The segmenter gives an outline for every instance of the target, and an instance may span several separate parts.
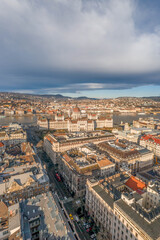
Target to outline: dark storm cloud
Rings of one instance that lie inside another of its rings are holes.
[[[128,0],[53,0],[55,1],[47,0],[1,0],[0,15],[0,76],[1,90],[7,90],[30,91],[38,93],[65,92],[74,92],[83,90],[104,89],[124,89],[151,84],[160,84],[160,25],[158,15],[159,4],[154,0],[151,7],[151,2],[147,0],[145,6],[140,1]],[[155,16],[150,20],[150,14]],[[151,23],[146,25],[145,21]]]

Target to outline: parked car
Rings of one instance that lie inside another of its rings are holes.
[[[90,232],[92,229],[92,227],[91,227],[86,230],[88,232]]]
[[[91,237],[93,240],[96,236],[96,234],[92,234]]]
[[[86,224],[85,228],[87,229],[91,227],[89,224]]]

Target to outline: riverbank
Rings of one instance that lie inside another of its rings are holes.
[[[35,115],[25,115],[23,116],[7,116],[4,118],[0,118],[0,126],[15,122],[22,124],[29,125],[30,125],[36,126],[37,120],[37,116]],[[129,114],[113,114],[113,121],[114,125],[117,125],[121,123],[122,120],[124,123],[127,122],[130,124],[134,121],[132,120],[138,120],[140,118],[145,118],[152,117],[156,119],[160,119],[160,114],[154,115],[153,114],[141,115],[131,113]]]

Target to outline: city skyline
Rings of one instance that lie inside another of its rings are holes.
[[[2,0],[0,12],[0,33],[2,37],[0,45],[1,56],[0,57],[0,75],[1,91],[41,94],[62,94],[66,96],[77,97],[83,96],[100,98],[128,96],[140,97],[160,95],[160,23],[159,15],[160,3],[157,1],[124,0],[120,1],[116,0],[95,0],[91,1],[77,0],[38,1],[21,1],[15,0],[11,2],[8,0]],[[8,15],[11,19],[8,23]]]

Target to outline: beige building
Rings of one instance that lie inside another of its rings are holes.
[[[112,180],[110,176],[110,178],[100,182],[96,182],[95,180],[87,180],[86,195],[86,209],[99,227],[103,239],[122,240],[160,240],[160,205],[158,200],[160,195],[159,189],[159,185],[153,184],[155,186],[148,186],[146,189],[144,184],[140,181],[135,190],[129,188],[134,186],[135,182],[128,186],[127,182],[131,180],[125,175],[121,176],[116,176]],[[148,207],[148,196],[151,195],[153,199],[157,198],[157,201],[154,200],[154,203]],[[143,190],[139,192],[138,186],[142,186]],[[150,188],[155,189],[151,194]],[[157,192],[155,197],[155,191]]]
[[[78,107],[74,108],[73,108],[72,112],[69,117],[65,117],[63,113],[56,113],[51,120],[45,117],[42,117],[38,118],[37,123],[40,129],[59,130],[59,129],[64,130],[68,130],[69,132],[88,131],[94,131],[95,129],[108,128],[112,128],[113,126],[113,118],[111,117],[103,117],[96,115],[98,114],[94,114],[88,113],[90,114],[85,114],[85,118]]]
[[[140,128],[144,127],[152,129],[159,129],[160,127],[160,121],[151,117],[152,118],[148,118],[142,119],[144,118],[139,118],[139,120],[137,120],[133,121],[133,127]]]
[[[152,152],[145,148],[134,143],[129,142],[123,139],[116,139],[118,140],[105,142],[98,144],[98,147],[103,151],[107,152],[114,160],[115,161],[117,170],[118,170],[122,167],[126,166],[127,168],[131,170],[132,173],[135,173],[141,170],[144,170],[148,168],[152,167],[153,163],[154,156]]]
[[[86,145],[82,147],[74,149],[69,150],[66,152],[61,154],[59,158],[58,163],[59,172],[63,178],[65,183],[72,193],[74,193],[76,197],[81,197],[85,195],[85,190],[86,180],[91,177],[96,176],[109,176],[115,172],[115,164],[108,160],[105,155],[100,154],[99,152],[94,150],[91,146]]]
[[[26,142],[27,138],[27,134],[26,133],[22,128],[21,126],[17,124],[12,124],[14,125],[10,124],[12,125],[6,126],[1,127],[0,132],[0,141],[1,141],[7,146],[13,144],[18,144],[24,142]]]
[[[142,136],[140,140],[140,145],[148,149],[153,152],[156,157],[160,158],[160,135],[155,136],[149,135],[144,135],[146,136]]]
[[[89,133],[87,133],[67,134],[61,133],[63,134],[47,134],[44,138],[44,149],[51,159],[52,159],[53,163],[56,163],[57,161],[56,157],[58,153],[64,152],[71,149],[71,148],[75,148],[80,147],[86,144],[91,143],[97,144],[103,142],[103,141],[107,141],[115,139],[114,135],[110,133],[106,133],[99,131],[94,131]]]
[[[112,118],[108,118],[100,117],[96,120],[95,125],[96,123],[96,128],[112,128],[113,126],[113,119]]]
[[[0,155],[5,152],[5,146],[3,142],[0,142]]]
[[[5,239],[12,240],[21,240],[23,239],[21,235],[20,220],[20,210],[19,205],[18,203],[8,207],[7,206],[4,202],[1,201],[0,204],[0,240],[7,240]]]

